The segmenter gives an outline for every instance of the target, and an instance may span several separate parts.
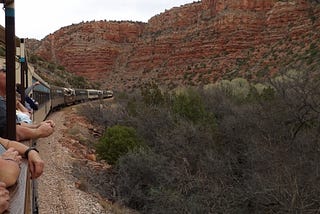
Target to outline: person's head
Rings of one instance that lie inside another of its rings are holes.
[[[20,102],[21,102],[21,96],[17,91],[16,93],[16,100]]]
[[[19,94],[22,89],[22,85],[20,83],[16,83],[16,90]]]
[[[0,95],[3,96],[6,94],[6,72],[5,67],[0,67]]]

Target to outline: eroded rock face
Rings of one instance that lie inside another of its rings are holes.
[[[82,23],[62,28],[44,39],[37,45],[33,44],[33,51],[44,58],[62,65],[68,70],[94,81],[101,82],[104,87],[116,89],[129,89],[140,85],[147,81],[154,80],[161,84],[173,87],[180,85],[198,85],[210,83],[222,78],[232,78],[238,76],[249,78],[256,78],[271,74],[287,66],[301,63],[301,58],[310,56],[309,51],[319,51],[320,47],[320,8],[319,4],[301,0],[294,0],[286,2],[274,0],[204,0],[202,1],[175,7],[151,18],[148,23],[130,22],[111,22],[103,21]],[[313,65],[315,59],[311,59],[309,64]]]
[[[116,62],[121,52],[126,49],[126,43],[129,47],[136,41],[143,30],[145,24],[141,23],[127,22],[112,22],[101,21],[97,22],[90,22],[77,24],[62,28],[54,33],[49,35],[41,41],[41,45],[34,49],[35,53],[47,60],[63,65],[67,70],[83,76],[91,80],[101,80],[101,77],[113,71],[115,62]]]

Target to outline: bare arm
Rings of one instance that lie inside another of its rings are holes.
[[[44,163],[37,152],[33,150],[31,150],[28,155],[28,160],[29,168],[31,172],[32,178],[38,178],[43,172],[44,167]],[[13,148],[22,156],[23,156],[26,151],[29,147],[21,143],[16,141],[12,141],[2,138],[0,138],[0,142],[6,149]]]
[[[9,198],[10,200],[9,192],[6,188],[6,184],[4,182],[0,182],[0,213],[2,213],[9,208]]]
[[[16,137],[17,141],[21,141],[25,140],[36,139],[40,138],[40,134],[37,128],[30,128],[25,126],[19,125],[17,125],[16,128]]]
[[[40,84],[40,82],[38,81],[32,84],[32,85],[25,89],[25,94],[28,95],[35,86]]]
[[[48,124],[53,128],[55,127],[55,124],[53,120],[46,120],[40,123],[35,123],[31,124],[25,123],[21,123],[21,127],[22,126],[35,129],[40,127],[41,125]]]
[[[52,126],[50,124],[46,123],[41,123],[40,125],[36,125],[30,124],[30,126],[29,126],[24,123],[21,124],[23,125],[17,125],[16,128],[16,137],[17,141],[21,141],[25,140],[36,139],[46,137],[52,134],[54,130]]]
[[[20,111],[26,114],[30,117],[31,115],[28,109],[26,107],[25,108],[23,104],[21,104],[21,102],[17,100],[16,103],[16,108]]]
[[[21,157],[15,149],[11,148],[10,148],[0,156],[0,180],[4,182],[7,186],[11,186],[15,184],[19,176],[20,170]]]

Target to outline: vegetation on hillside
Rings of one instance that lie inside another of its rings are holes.
[[[47,82],[51,85],[61,86],[62,87],[83,88],[94,88],[94,84],[91,83],[84,78],[84,77],[73,74],[67,71],[63,66],[52,63],[47,61],[36,55],[32,55],[28,58],[28,62],[34,67],[36,72]]]
[[[173,91],[161,91],[155,83],[150,83],[134,94],[116,94],[115,103],[103,109],[91,105],[83,108],[83,114],[94,121],[105,125],[107,133],[116,127],[129,127],[137,138],[143,140],[144,146],[132,150],[129,143],[125,153],[118,157],[112,169],[98,173],[88,168],[81,171],[75,166],[74,170],[77,176],[87,176],[92,191],[97,191],[103,196],[122,203],[143,213],[317,213],[320,206],[319,160],[320,98],[320,70],[308,71],[289,70],[263,83],[250,83],[244,79],[235,79],[231,81],[224,81],[204,87]],[[104,135],[111,141],[116,142],[114,138]],[[123,139],[128,134],[120,134]],[[100,157],[104,157],[98,150]],[[97,143],[98,148],[102,144]],[[103,144],[107,147],[112,145]]]

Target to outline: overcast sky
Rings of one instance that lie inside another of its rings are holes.
[[[15,0],[15,31],[17,36],[21,38],[35,38],[39,40],[61,28],[62,27],[79,23],[83,21],[104,20],[125,20],[146,22],[153,16],[173,7],[174,7],[194,2],[194,0]],[[5,27],[5,14],[3,9],[0,15],[0,24]],[[4,7],[2,3],[0,7]]]

